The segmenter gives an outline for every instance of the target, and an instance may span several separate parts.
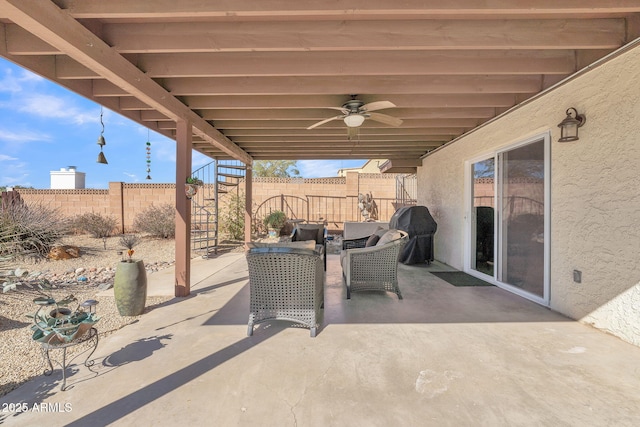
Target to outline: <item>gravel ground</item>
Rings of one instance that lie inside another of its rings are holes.
[[[30,328],[32,320],[25,315],[35,313],[37,307],[32,300],[39,295],[34,282],[38,279],[47,278],[54,287],[52,294],[57,300],[72,293],[80,303],[88,299],[98,299],[97,312],[100,318],[96,325],[100,338],[136,321],[138,317],[122,317],[118,312],[113,297],[98,297],[97,293],[104,287],[112,286],[115,268],[121,257],[117,252],[122,250],[119,244],[119,237],[107,238],[105,250],[102,240],[84,236],[68,236],[61,243],[80,247],[81,256],[75,259],[55,261],[25,262],[17,263],[10,268],[23,268],[31,274],[31,283],[20,284],[17,290],[6,293],[0,293],[0,397],[5,395],[33,377],[41,375],[47,367],[42,355],[40,345],[31,339],[32,332]],[[175,258],[175,243],[173,239],[160,239],[142,236],[140,243],[135,247],[134,258],[140,258],[144,260],[148,276],[158,270],[172,266]],[[168,297],[147,297],[145,313],[172,298]],[[238,243],[231,242],[224,245],[222,250],[233,251],[242,250]],[[83,350],[82,345],[68,349],[68,356]],[[83,363],[81,358],[73,363]]]

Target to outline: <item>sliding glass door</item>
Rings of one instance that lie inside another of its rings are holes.
[[[528,140],[475,161],[469,162],[469,217],[467,246],[469,250],[467,268],[470,273],[489,280],[504,288],[546,305],[549,300],[548,272],[549,268],[549,137],[545,135]]]
[[[472,186],[471,237],[470,242],[472,246],[471,251],[471,268],[476,271],[494,277],[494,265],[495,215],[494,211],[495,203],[495,159],[492,157],[472,164],[472,171],[473,181]]]

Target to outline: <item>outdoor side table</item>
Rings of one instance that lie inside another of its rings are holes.
[[[46,376],[52,375],[54,369],[50,354],[51,350],[62,349],[62,361],[61,365],[63,382],[62,380],[61,391],[67,390],[66,382],[67,360],[67,349],[73,347],[87,343],[91,345],[83,352],[90,351],[83,364],[88,368],[94,365],[94,361],[90,359],[93,354],[96,350],[99,342],[98,332],[93,323],[80,323],[74,333],[72,339],[68,341],[59,337],[40,342],[44,357],[49,367],[42,373]],[[91,300],[87,300],[80,305],[84,310],[88,310],[89,314],[95,315],[95,307],[99,301]]]

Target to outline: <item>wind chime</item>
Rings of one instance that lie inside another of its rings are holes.
[[[103,150],[104,145],[106,145],[106,141],[103,135],[105,130],[104,124],[103,121],[103,109],[101,105],[100,116],[100,122],[102,129],[102,130],[99,137],[97,141],[97,143],[100,147],[100,151],[97,159],[97,163],[104,164],[108,164],[108,163],[104,154],[102,150]]]
[[[147,180],[151,180],[152,179],[150,175],[151,167],[150,169],[151,161],[151,143],[149,140],[149,129],[148,131],[148,136],[146,144],[146,170],[147,174],[146,178]]]

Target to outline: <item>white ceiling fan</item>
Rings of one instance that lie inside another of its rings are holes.
[[[334,120],[342,119],[349,128],[357,128],[363,124],[366,118],[385,124],[396,127],[401,125],[403,121],[401,119],[384,114],[373,112],[379,110],[396,107],[396,105],[389,101],[379,101],[371,102],[366,104],[352,96],[352,99],[348,101],[340,107],[327,107],[329,108],[339,110],[342,114],[320,121],[308,127],[307,130],[310,130]]]

